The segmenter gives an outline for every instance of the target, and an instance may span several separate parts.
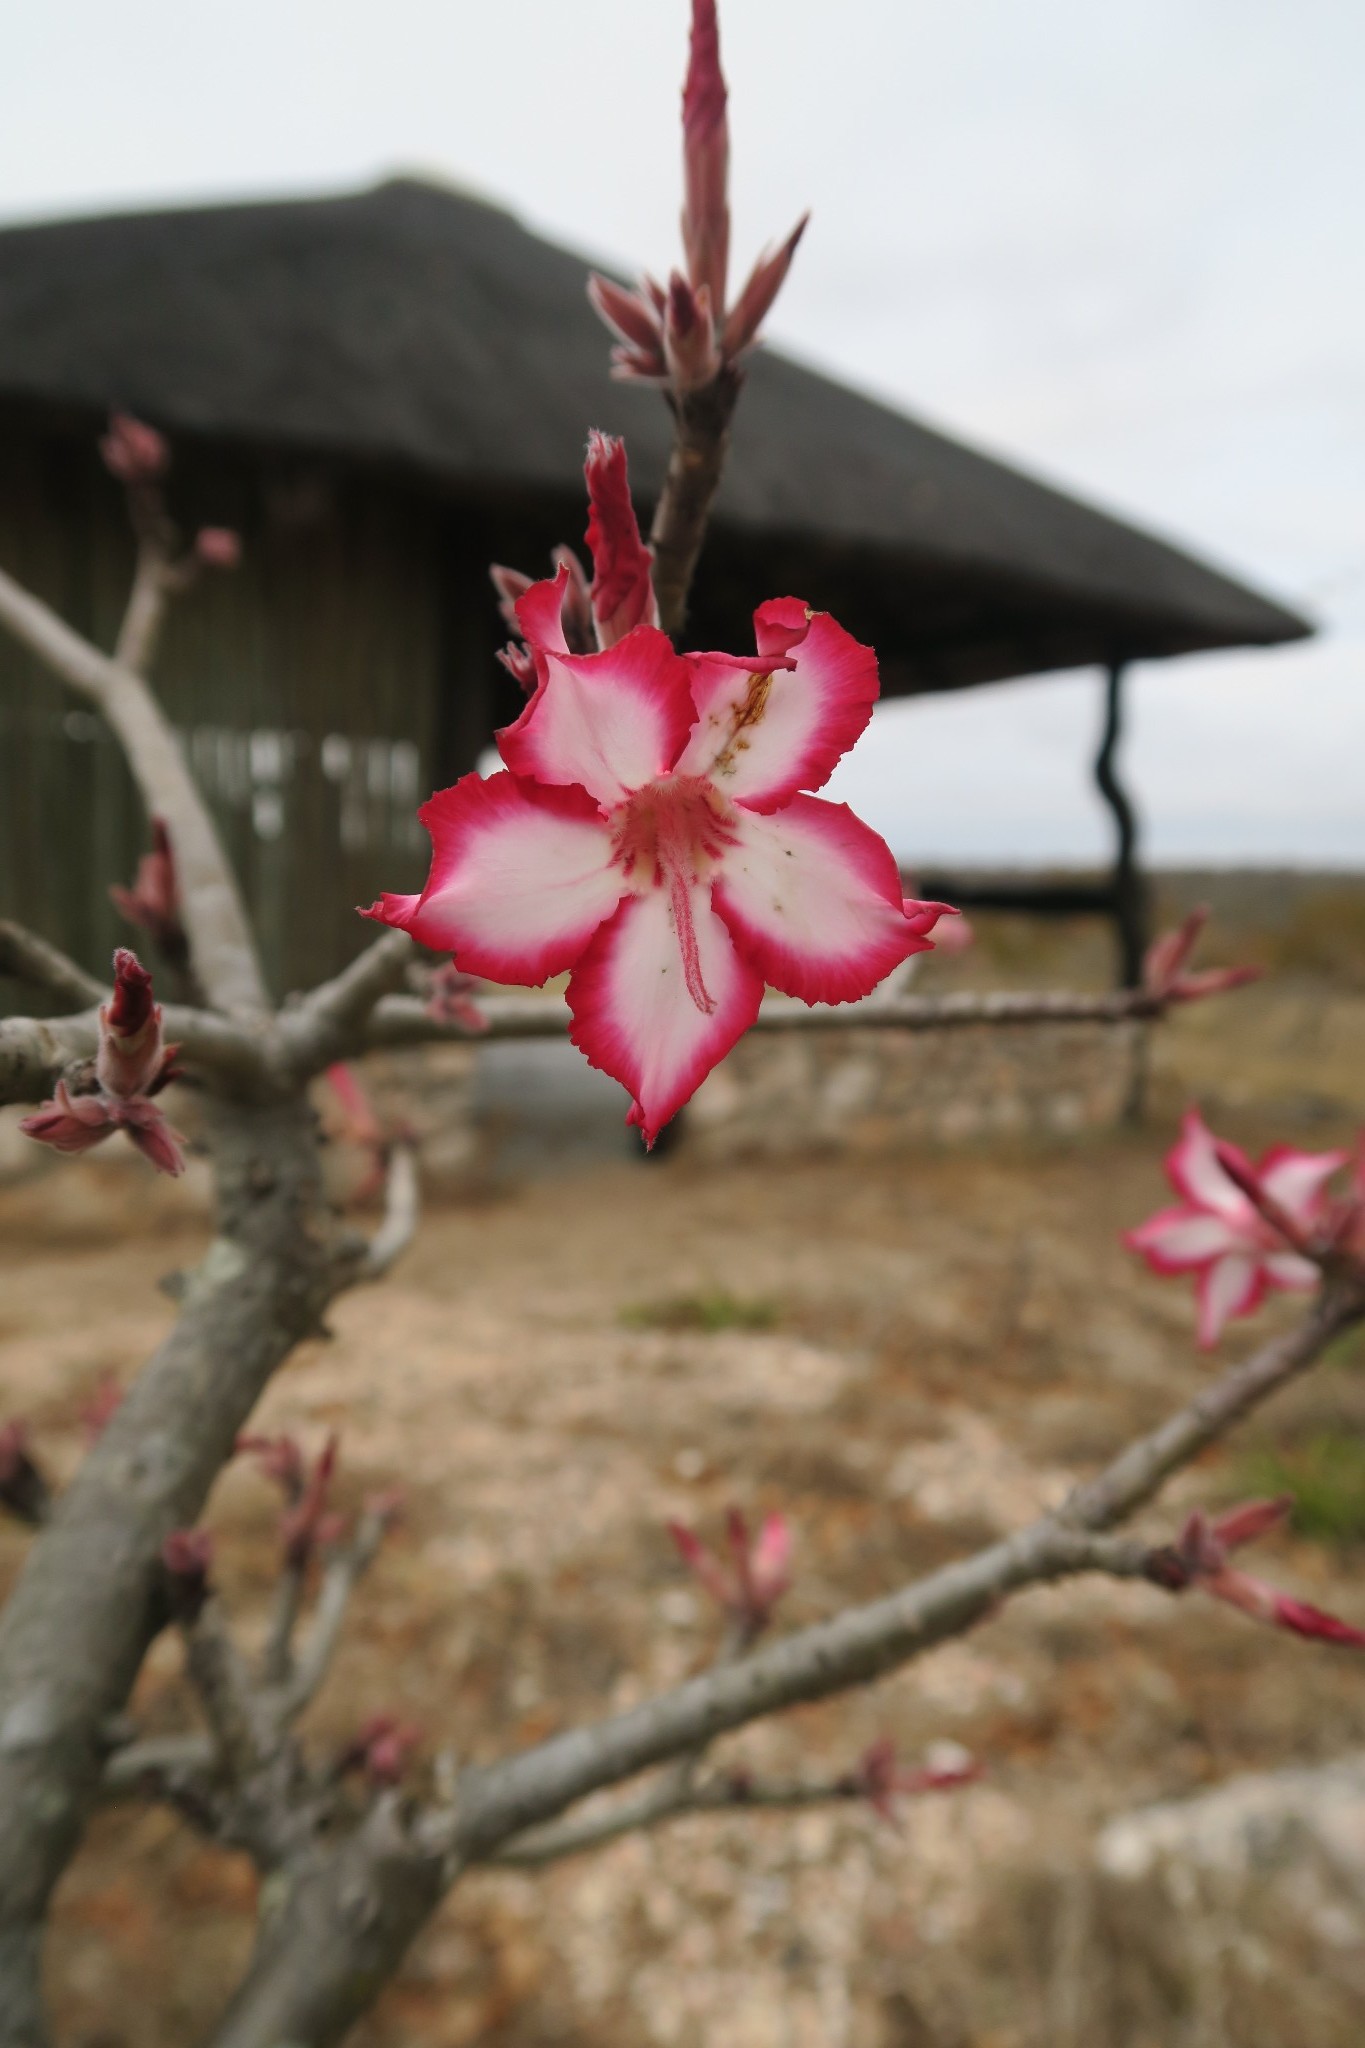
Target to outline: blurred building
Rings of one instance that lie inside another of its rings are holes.
[[[583,533],[582,450],[590,425],[627,434],[637,495],[649,499],[663,475],[670,425],[659,395],[610,382],[606,338],[585,300],[583,260],[531,234],[506,212],[450,190],[404,179],[343,199],[205,208],[34,226],[0,232],[0,561],[97,642],[112,646],[131,572],[132,545],[120,492],[99,465],[94,442],[110,409],[127,409],[167,431],[177,452],[170,497],[182,522],[239,528],[246,552],[239,572],[209,577],[175,610],[158,662],[157,678],[240,866],[278,988],[334,970],[364,939],[350,906],[421,879],[425,842],[412,813],[429,790],[468,768],[520,700],[492,656],[503,636],[486,579],[490,559],[541,572],[552,545]],[[1140,888],[1114,755],[1123,664],[1202,649],[1283,642],[1308,632],[1303,621],[1196,560],[771,352],[755,359],[688,627],[692,644],[746,648],[753,605],[771,594],[805,595],[878,648],[887,694],[926,692],[1085,664],[1103,671],[1111,712],[1099,776],[1117,823],[1115,872],[1060,899],[1117,916],[1129,971],[1141,936]],[[28,659],[0,640],[0,903],[95,966],[116,936],[112,914],[89,878],[127,879],[146,832],[124,769],[99,720],[32,673]]]

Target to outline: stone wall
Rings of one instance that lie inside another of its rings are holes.
[[[836,1148],[871,1153],[916,1144],[950,1145],[1007,1137],[1057,1137],[1114,1124],[1123,1114],[1141,1051],[1141,1026],[1077,1024],[921,1032],[840,1029],[778,1036],[751,1034],[703,1084],[687,1113],[686,1146],[699,1156],[783,1156]]]

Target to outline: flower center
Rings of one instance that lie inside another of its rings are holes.
[[[709,878],[735,839],[735,810],[706,777],[678,776],[649,783],[626,799],[613,817],[613,858],[638,894],[650,888],[666,888],[689,996],[703,1014],[712,1014],[716,1005],[703,980],[691,891]]]

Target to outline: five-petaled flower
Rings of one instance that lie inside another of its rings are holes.
[[[180,1135],[168,1124],[158,1104],[150,1099],[174,1077],[174,1060],[178,1047],[162,1043],[162,1008],[153,1001],[151,977],[130,950],[120,948],[114,954],[115,983],[112,1000],[99,1010],[99,1041],[94,1067],[94,1088],[75,1092],[64,1078],[57,1081],[54,1097],[20,1122],[20,1129],[29,1137],[68,1154],[86,1152],[121,1129],[157,1170],[175,1176],[185,1170]]]
[[[1228,1564],[1230,1553],[1282,1524],[1295,1507],[1292,1495],[1245,1503],[1212,1520],[1200,1509],[1189,1513],[1176,1545],[1154,1551],[1148,1561],[1148,1576],[1174,1592],[1193,1586],[1238,1608],[1253,1618],[1296,1634],[1346,1647],[1365,1648],[1365,1632],[1318,1608],[1282,1593],[1267,1582]]]
[[[794,598],[771,599],[756,612],[757,655],[678,654],[662,631],[643,623],[597,654],[569,654],[561,617],[565,573],[525,591],[515,610],[536,667],[536,690],[521,717],[497,736],[506,773],[468,776],[431,799],[418,814],[434,842],[431,870],[421,895],[383,895],[367,912],[488,980],[535,985],[570,969],[571,1038],[593,1064],[621,1081],[635,1098],[630,1118],[652,1140],[756,1018],[765,983],[812,1005],[861,999],[910,954],[931,948],[929,933],[947,906],[904,901],[896,861],[885,843],[846,808],[812,796],[866,727],[878,692],[877,658],[832,619]]]
[[[1201,1348],[1212,1348],[1229,1319],[1251,1314],[1270,1289],[1308,1290],[1318,1282],[1318,1267],[1270,1223],[1237,1180],[1251,1181],[1304,1239],[1325,1215],[1324,1183],[1348,1158],[1344,1152],[1309,1154],[1281,1146],[1272,1149],[1254,1166],[1232,1147],[1220,1146],[1194,1109],[1183,1120],[1181,1136],[1165,1160],[1169,1180],[1183,1199],[1181,1205],[1160,1211],[1124,1237],[1129,1247],[1143,1255],[1154,1271],[1165,1274],[1197,1272],[1198,1335]],[[1223,1163],[1225,1157],[1234,1163],[1239,1177],[1234,1180]]]

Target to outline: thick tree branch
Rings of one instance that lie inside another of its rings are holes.
[[[160,1547],[172,1530],[191,1526],[264,1384],[297,1342],[315,1328],[332,1286],[332,1255],[314,1234],[320,1203],[311,1119],[305,1104],[265,1106],[210,1107],[209,1128],[219,1187],[219,1236],[186,1287],[180,1319],[123,1401],[35,1541],[0,1622],[0,1926],[7,1936],[0,1958],[0,2044],[41,2041],[8,2018],[33,2002],[23,1983],[4,1977],[5,1958],[18,1970],[35,1955],[47,1901],[98,1793],[107,1755],[101,1732],[124,1702],[148,1641],[163,1618]]]
[[[62,1003],[81,1009],[106,1001],[110,990],[45,939],[10,920],[0,920],[0,972],[53,995]]]
[[[51,1094],[57,1080],[96,1055],[99,1039],[98,1012],[93,1009],[74,1016],[42,1019],[15,1017],[0,1019],[0,1105],[39,1102]],[[254,1030],[208,1011],[180,1005],[164,1006],[163,1029],[167,1041],[180,1047],[179,1065],[195,1072],[224,1094],[265,1101],[278,1091],[264,1042]]]
[[[196,981],[214,1008],[251,1015],[263,1014],[269,1005],[250,926],[210,814],[185,763],[174,734],[142,678],[87,643],[42,602],[0,570],[0,623],[57,678],[93,704],[105,718],[122,746],[150,814],[164,819],[173,848]]]
[[[374,941],[338,975],[316,988],[284,1011],[279,1022],[282,1054],[291,1071],[302,1080],[312,1077],[354,1049],[357,1033],[381,998],[400,987],[416,955],[413,943],[405,932],[390,930]]]

